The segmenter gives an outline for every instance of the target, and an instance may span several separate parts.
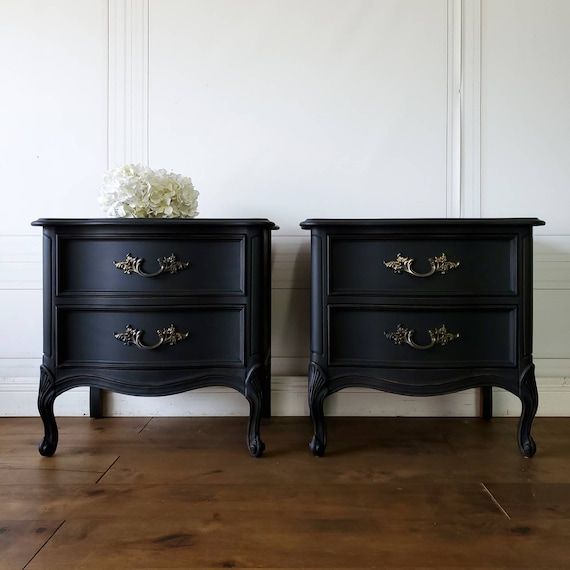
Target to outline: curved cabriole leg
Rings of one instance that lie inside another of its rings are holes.
[[[44,427],[44,438],[39,447],[39,451],[42,456],[51,456],[55,453],[58,442],[58,430],[53,411],[55,396],[55,380],[53,374],[43,364],[40,369],[40,381],[38,401],[38,409],[42,419]]]
[[[519,394],[522,404],[522,411],[518,427],[518,443],[520,451],[524,457],[532,457],[536,451],[536,445],[531,433],[532,424],[538,407],[538,394],[535,377],[534,366],[532,363],[524,370],[519,383]]]
[[[309,368],[309,383],[308,396],[310,413],[314,428],[314,434],[309,446],[313,454],[317,456],[323,456],[325,452],[327,442],[326,431],[326,426],[323,407],[324,400],[328,394],[326,383],[326,377],[321,367],[314,363],[310,363]]]
[[[262,411],[262,399],[264,371],[262,365],[256,365],[249,370],[245,382],[245,390],[244,394],[250,405],[250,413],[248,425],[247,439],[247,443],[250,454],[254,457],[261,457],[265,449],[265,445],[261,439],[260,434],[260,427]]]

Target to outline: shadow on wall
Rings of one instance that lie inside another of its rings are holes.
[[[278,234],[273,236],[272,257],[272,374],[280,376],[305,376],[307,372],[309,353],[310,299],[310,239],[309,235],[283,236]]]
[[[534,236],[534,355],[538,377],[570,377],[570,345],[567,340],[570,336],[570,322],[567,317],[570,312],[570,236],[564,235]]]

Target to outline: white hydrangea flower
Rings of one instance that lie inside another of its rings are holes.
[[[141,165],[130,164],[111,170],[105,175],[103,187],[98,201],[106,214],[112,217],[141,218],[194,218],[198,213],[197,209],[199,192],[195,189],[190,178],[162,169],[156,171]]]

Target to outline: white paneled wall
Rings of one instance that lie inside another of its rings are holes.
[[[570,405],[570,241],[570,110],[569,39],[570,3],[561,0],[277,0],[6,0],[0,2],[0,127],[0,164],[3,174],[0,237],[0,415],[34,415],[41,352],[41,239],[28,223],[35,217],[99,217],[96,196],[105,168],[133,160],[190,174],[201,193],[201,217],[270,217],[283,228],[273,236],[273,401],[275,414],[305,414],[309,316],[309,240],[297,224],[306,217],[542,216],[548,223],[535,240],[535,351],[541,398],[539,414],[568,416]],[[478,397],[474,391],[433,398],[410,398],[355,389],[332,396],[327,404],[332,415],[477,415]],[[222,389],[209,389],[163,398],[106,397],[106,413],[118,415],[246,414],[247,404],[238,394]],[[56,400],[56,414],[87,414],[88,390],[79,388]],[[496,414],[518,414],[518,400],[497,392]]]
[[[0,214],[0,415],[34,415],[41,351],[41,237],[29,224],[35,217],[66,216],[88,217],[98,215],[95,190],[107,165],[107,97],[108,57],[107,40],[108,18],[107,2],[102,0],[49,0],[1,0],[0,6],[0,161],[2,206]],[[64,395],[56,405],[56,413],[83,414],[87,411],[88,390],[78,389]]]
[[[0,72],[1,76],[0,109],[0,154],[2,205],[0,212],[1,236],[38,235],[28,224],[34,217],[93,216],[98,212],[94,192],[106,167],[107,120],[107,3],[102,0],[52,0],[45,2],[38,0],[1,0],[0,5]],[[9,244],[0,246],[2,251],[20,247]]]
[[[570,2],[563,0],[548,0],[538,3],[532,0],[486,0],[483,11],[482,104],[482,184],[481,203],[483,216],[522,216],[530,212],[545,219],[549,225],[538,232],[550,236],[568,236],[570,232],[570,40],[568,32],[570,21]],[[569,245],[558,239],[551,242],[555,248]],[[543,241],[544,248],[548,249],[547,242]]]
[[[570,21],[570,4],[565,0],[548,0],[538,3],[531,0],[484,0],[482,7],[481,106],[481,177],[480,200],[482,216],[538,216],[547,221],[547,226],[537,229],[535,241],[535,320],[534,351],[536,357],[539,388],[543,400],[541,413],[570,415],[570,329],[568,316],[570,312],[570,167],[570,76],[567,69],[570,58],[570,37],[567,32]]]
[[[150,156],[153,163],[172,165],[175,169],[191,172],[202,190],[201,213],[210,216],[268,216],[278,221],[284,235],[299,234],[298,222],[309,216],[329,217],[362,216],[374,211],[385,217],[442,216],[446,210],[447,1],[402,0],[285,0],[269,2],[262,0],[151,0],[149,37],[150,75]]]

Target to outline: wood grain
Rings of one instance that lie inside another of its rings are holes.
[[[33,419],[0,419],[0,569],[180,568],[482,568],[566,568],[570,563],[567,545],[570,540],[570,457],[567,452],[570,419],[537,419],[536,434],[542,445],[537,457],[523,460],[513,445],[516,420],[494,420],[331,418],[328,423],[334,437],[326,458],[312,458],[306,446],[312,429],[307,418],[274,418],[263,425],[269,450],[262,460],[252,460],[240,447],[246,418],[196,418],[116,419],[62,418],[67,442],[52,459],[38,458],[36,447],[41,425]]]

